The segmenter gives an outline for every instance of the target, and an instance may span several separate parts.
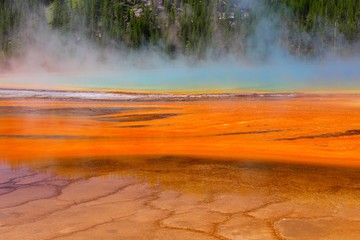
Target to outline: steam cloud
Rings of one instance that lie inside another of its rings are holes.
[[[22,31],[23,47],[21,57],[14,57],[8,61],[9,65],[7,70],[0,70],[0,86],[5,87],[77,88],[82,88],[143,90],[183,91],[196,90],[251,91],[356,91],[360,90],[360,57],[358,53],[358,43],[354,43],[349,47],[348,43],[340,37],[337,43],[337,47],[355,49],[355,54],[344,56],[339,56],[334,49],[321,49],[322,57],[307,59],[294,56],[284,47],[281,39],[286,34],[293,34],[290,29],[281,29],[281,18],[265,16],[259,20],[254,32],[243,44],[246,55],[234,47],[234,51],[220,57],[210,48],[206,60],[195,61],[188,57],[179,54],[174,59],[155,49],[143,49],[135,51],[127,49],[115,49],[111,47],[100,47],[89,41],[79,33],[75,34],[64,34],[59,31],[51,29],[46,22],[29,22]],[[240,3],[248,8],[257,10],[262,8],[258,1],[243,1]],[[295,36],[315,43],[317,39],[310,38],[304,33],[299,33]],[[221,45],[222,37],[217,38],[215,31],[213,41],[217,48]],[[236,43],[242,39],[231,39]]]

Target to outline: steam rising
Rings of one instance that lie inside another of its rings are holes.
[[[51,29],[47,23],[41,22],[30,22],[22,31],[23,48],[18,56],[9,60],[7,68],[0,70],[0,87],[80,88],[136,90],[189,91],[210,90],[233,91],[333,91],[360,91],[360,57],[357,53],[359,45],[355,43],[350,46],[347,42],[339,37],[336,48],[347,48],[355,50],[353,55],[339,56],[335,48],[321,50],[321,57],[308,59],[294,56],[283,46],[282,37],[287,34],[293,34],[290,29],[281,29],[280,19],[275,16],[269,17],[265,16],[258,21],[254,34],[244,42],[240,44],[244,46],[242,50],[237,51],[235,47],[228,55],[217,55],[215,50],[220,48],[222,36],[217,37],[220,33],[214,32],[214,47],[209,49],[206,60],[195,60],[190,57],[181,55],[171,58],[156,49],[150,49],[130,50],[125,48],[101,47],[87,40],[81,33],[71,34],[64,34],[56,30]],[[262,7],[249,1],[242,1],[246,6],[254,9]],[[317,42],[304,33],[299,33],[296,37]],[[231,40],[239,46],[240,38]]]

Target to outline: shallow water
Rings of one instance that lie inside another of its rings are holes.
[[[0,104],[0,239],[213,239],[356,239],[360,233],[360,140],[360,111],[359,98],[355,96],[226,96],[214,98],[208,97],[194,101],[187,99],[158,99],[154,101],[116,101],[107,99],[55,98],[29,96],[15,97],[3,97]]]

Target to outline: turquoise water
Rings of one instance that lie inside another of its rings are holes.
[[[360,60],[343,60],[320,62],[303,62],[284,59],[283,61],[279,60],[265,64],[256,64],[242,63],[229,60],[225,61],[200,63],[193,65],[176,62],[168,63],[164,62],[153,65],[139,65],[119,66],[113,65],[110,69],[101,65],[76,69],[76,75],[73,71],[55,72],[32,72],[24,74],[10,74],[0,81],[0,86],[5,85],[40,86],[44,88],[69,87],[107,89],[141,90],[160,90],[164,91],[179,90],[214,90],[265,91],[305,91],[360,90]]]

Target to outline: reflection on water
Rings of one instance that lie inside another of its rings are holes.
[[[289,162],[347,166],[360,166],[360,127],[359,123],[360,115],[359,106],[353,103],[359,101],[357,96],[318,96],[282,97],[275,98],[257,97],[203,99],[203,101],[168,101],[130,102],[32,99],[4,99],[0,101],[0,157],[11,162],[27,160],[99,157],[136,156],[140,155],[173,156],[186,156],[230,160],[245,160],[279,162]]]
[[[183,102],[95,102],[39,100],[0,100],[0,239],[159,239],[192,240],[265,239],[357,239],[360,233],[360,186],[358,121],[360,113],[352,98],[327,98],[305,98],[266,100],[223,99],[215,101]]]

